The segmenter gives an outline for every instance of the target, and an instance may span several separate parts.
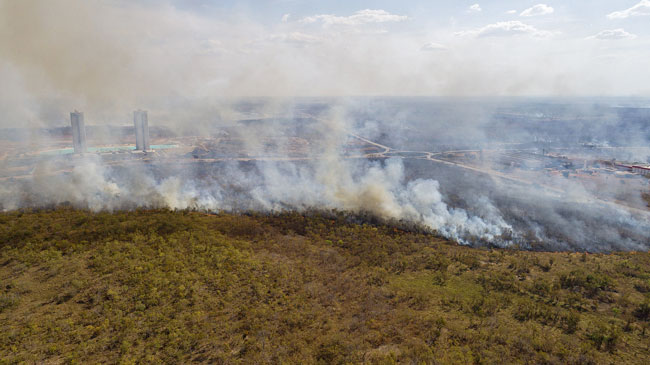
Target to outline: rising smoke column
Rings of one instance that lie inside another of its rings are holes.
[[[49,172],[47,164],[41,166],[28,182],[7,186],[0,194],[0,205],[5,211],[27,206],[37,207],[54,206],[64,203],[92,211],[143,208],[195,209],[203,211],[257,211],[274,213],[291,210],[334,209],[371,215],[384,220],[402,221],[417,224],[438,232],[446,237],[465,243],[478,240],[497,245],[509,245],[501,236],[513,230],[500,216],[497,210],[486,200],[487,210],[483,217],[472,216],[463,210],[449,208],[444,201],[437,181],[421,179],[409,182],[405,181],[404,167],[400,159],[390,159],[384,162],[361,159],[346,159],[343,154],[345,142],[352,131],[342,109],[333,107],[332,112],[319,120],[318,125],[322,138],[313,141],[314,148],[310,159],[298,162],[282,161],[257,161],[254,169],[247,171],[234,164],[225,164],[200,177],[190,168],[176,170],[157,178],[158,171],[141,167],[111,167],[103,165],[101,159],[93,155],[77,156],[74,168],[70,173],[59,175]],[[253,139],[255,134],[245,130],[242,135]],[[25,197],[21,202],[15,197]]]
[[[0,208],[6,211],[28,207],[49,207],[64,203],[92,211],[147,208],[191,209],[213,212],[239,212],[252,211],[274,213],[286,211],[339,210],[425,227],[453,240],[470,245],[509,246],[516,243],[519,247],[538,249],[603,251],[622,250],[647,250],[650,239],[650,222],[647,215],[634,215],[613,204],[606,204],[591,196],[578,183],[562,178],[555,186],[567,192],[562,196],[550,196],[540,188],[501,183],[490,179],[467,179],[460,175],[437,170],[427,160],[412,160],[433,173],[417,173],[415,178],[407,179],[407,169],[412,169],[400,159],[370,160],[363,158],[348,158],[345,153],[346,139],[357,132],[343,108],[334,107],[317,119],[318,136],[311,141],[312,151],[308,158],[293,162],[288,156],[278,156],[277,160],[256,160],[246,163],[233,161],[207,165],[183,165],[167,164],[163,158],[152,165],[141,164],[118,166],[105,166],[99,157],[92,155],[76,156],[74,167],[69,173],[58,174],[45,162],[37,167],[30,179],[0,185]],[[263,140],[257,127],[245,127],[240,134],[248,148],[259,148]],[[448,193],[460,197],[463,208],[450,204],[447,198]]]
[[[434,90],[444,95],[557,94],[565,95],[581,89],[593,93],[590,53],[547,52],[564,48],[545,48],[524,38],[497,45],[470,41],[449,46],[450,50],[433,58],[417,53],[421,45],[416,40],[401,38],[376,38],[352,32],[325,34],[330,37],[301,37],[313,41],[312,46],[295,47],[267,34],[282,29],[238,24],[240,19],[208,19],[174,8],[169,2],[157,7],[123,1],[93,2],[74,0],[0,0],[0,126],[63,120],[72,108],[79,108],[109,123],[122,111],[143,107],[161,113],[176,129],[186,128],[186,123],[229,114],[228,107],[215,107],[215,100],[229,96],[268,94],[284,96],[311,94],[341,95],[395,93],[406,95],[429,93]],[[93,210],[131,209],[137,207],[162,207],[211,211],[336,209],[371,213],[379,217],[419,223],[467,243],[485,242],[506,245],[521,231],[531,229],[536,237],[568,249],[636,249],[648,246],[648,223],[608,207],[566,208],[542,201],[545,196],[535,190],[515,194],[526,208],[522,218],[512,216],[508,205],[480,195],[461,210],[446,202],[442,177],[409,181],[400,160],[381,162],[353,161],[342,158],[340,144],[351,130],[337,110],[322,121],[323,137],[309,163],[258,163],[254,171],[232,164],[200,179],[194,170],[170,171],[169,175],[139,168],[112,168],[91,157],[79,161],[73,171],[61,176],[50,173],[47,166],[39,167],[30,181],[0,184],[0,205],[6,210],[29,206],[40,207],[66,203]],[[505,58],[489,58],[501,54],[518,61],[510,68]],[[619,225],[635,233],[630,236],[617,233]],[[617,78],[602,71],[604,84]],[[588,220],[602,223],[593,231]],[[462,135],[477,131],[470,124]],[[561,234],[555,236],[549,227],[557,227]],[[541,198],[525,206],[528,197]],[[632,85],[639,85],[638,75],[633,76]],[[499,188],[507,196],[511,188]],[[519,49],[518,57],[509,57]]]

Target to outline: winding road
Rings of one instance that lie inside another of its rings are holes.
[[[440,157],[446,154],[478,152],[482,150],[470,149],[454,150],[438,152],[402,150],[397,150],[354,133],[349,136],[371,146],[376,147],[379,151],[375,152],[342,156],[340,158],[351,159],[381,159],[394,158],[427,160],[436,163],[485,175],[543,191],[546,194],[550,194],[555,198],[573,201],[577,203],[594,203],[607,205],[618,209],[622,208],[630,212],[642,215],[646,218],[650,217],[650,211],[639,209],[618,201],[612,201],[591,195],[577,196],[573,194],[569,196],[566,191],[552,186],[528,179],[488,168],[471,165],[456,161],[451,161]],[[168,156],[163,158],[166,163],[182,164],[207,163],[230,161],[306,161],[320,158],[316,156],[263,156],[228,157],[208,158],[193,158]],[[111,166],[161,162],[162,159],[145,154],[131,158],[103,162],[104,165]],[[58,168],[49,171],[48,175],[53,175],[71,172],[75,164],[68,160]],[[526,149],[484,149],[483,152],[529,152],[535,148]],[[20,175],[0,177],[0,181],[27,179],[33,175]]]

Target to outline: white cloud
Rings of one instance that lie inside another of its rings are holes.
[[[526,9],[525,10],[521,12],[520,16],[526,17],[539,16],[550,14],[554,12],[553,8],[545,4],[537,4],[530,8]]]
[[[471,5],[468,10],[470,12],[481,12],[482,10],[482,9],[478,3]]]
[[[380,10],[365,9],[357,12],[350,16],[340,16],[325,14],[311,16],[303,18],[300,22],[307,24],[321,22],[324,26],[337,25],[361,25],[371,23],[399,22],[407,20],[407,16],[392,14],[384,10],[378,9]]]
[[[276,34],[268,36],[268,40],[278,42],[284,43],[299,47],[303,47],[308,45],[321,43],[323,41],[321,38],[307,34],[299,32],[292,32],[290,33]]]
[[[458,35],[463,36],[467,35],[474,36],[478,38],[486,37],[501,36],[530,35],[537,38],[547,38],[553,35],[555,33],[538,29],[533,26],[523,23],[520,21],[506,21],[502,22],[499,22],[485,26],[485,27],[469,31],[455,33]]]
[[[448,49],[449,48],[441,44],[433,42],[429,42],[421,47],[421,51],[437,52],[442,51],[447,51]]]
[[[604,30],[594,35],[586,38],[589,39],[609,40],[632,39],[636,38],[636,35],[630,33],[621,28],[617,28],[619,29]]]
[[[606,16],[610,19],[622,19],[627,18],[633,16],[637,16],[650,15],[650,0],[641,0],[639,3],[630,8],[620,11],[612,12]]]
[[[506,14],[516,14],[517,12],[517,10],[510,10],[506,11]]]
[[[288,22],[289,18],[290,18],[290,14],[289,13],[282,15],[281,21],[284,23]]]

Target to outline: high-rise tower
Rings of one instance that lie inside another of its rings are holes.
[[[75,153],[83,153],[87,151],[86,136],[85,126],[84,121],[84,114],[78,111],[70,112],[72,134],[73,136],[73,144]]]
[[[148,120],[147,111],[142,110],[134,111],[134,126],[136,138],[136,150],[146,151],[150,149],[149,135]]]

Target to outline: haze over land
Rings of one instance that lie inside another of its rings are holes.
[[[648,364],[650,355],[650,0],[589,1],[477,0],[331,0],[0,0],[0,363],[58,363],[451,364]]]
[[[634,165],[648,163],[650,75],[646,71],[650,49],[646,1],[615,7],[603,0],[580,5],[502,2],[485,5],[471,3],[415,2],[400,5],[341,2],[307,6],[280,2],[164,2],[2,1],[0,11],[0,122],[6,142],[0,204],[4,210],[69,204],[98,211],[154,207],[224,211],[342,210],[429,229],[461,243],[542,249],[607,250],[647,250],[650,237],[647,203],[647,179],[631,172]],[[68,159],[47,155],[70,147],[69,131],[53,129],[69,124],[68,113],[77,108],[85,113],[92,144],[107,149],[130,142],[113,127],[130,123],[132,109],[148,109],[152,126],[160,127],[158,145],[175,148],[146,156],[92,154]],[[622,162],[630,172],[617,170]]]
[[[0,61],[3,126],[65,122],[70,108],[82,109],[103,123],[127,115],[131,109],[144,108],[153,111],[167,122],[187,123],[195,116],[228,118],[226,99],[245,96],[290,97],[305,96],[395,95],[456,96],[650,96],[650,75],[646,71],[650,48],[646,1],[591,1],[587,3],[550,3],[541,8],[531,1],[498,1],[472,8],[473,3],[462,1],[410,1],[397,4],[389,2],[338,1],[299,3],[275,1],[114,1],[90,2],[78,0],[28,1],[1,1]]]

